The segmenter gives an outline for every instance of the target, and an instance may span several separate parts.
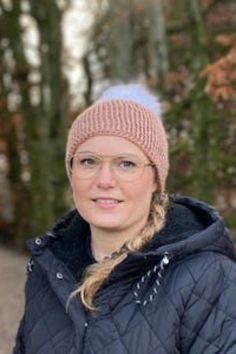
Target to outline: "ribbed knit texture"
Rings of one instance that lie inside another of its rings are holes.
[[[119,100],[99,101],[87,109],[74,120],[68,135],[66,154],[66,168],[69,177],[70,171],[69,164],[79,145],[92,137],[100,135],[111,135],[125,138],[132,142],[142,149],[147,156],[156,167],[157,175],[161,191],[165,190],[165,184],[168,173],[169,164],[168,157],[168,146],[166,134],[161,119],[155,115],[152,111],[141,105],[135,102],[126,100],[118,99]]]

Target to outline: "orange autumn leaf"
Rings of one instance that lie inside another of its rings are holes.
[[[235,35],[223,34],[216,36],[214,41],[219,44],[225,46],[232,46],[235,40]]]
[[[216,102],[220,100],[226,101],[230,99],[233,95],[235,91],[234,87],[236,79],[236,46],[235,44],[227,55],[213,63],[208,65],[201,73],[201,77],[206,77],[207,81],[205,89],[206,93]]]

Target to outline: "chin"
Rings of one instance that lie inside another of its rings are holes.
[[[116,222],[91,222],[90,224],[94,225],[97,228],[106,230],[115,231],[119,230],[121,228],[121,224]]]
[[[98,227],[113,227],[117,225],[119,225],[123,223],[122,218],[123,220],[121,213],[116,213],[108,211],[104,211],[98,212],[97,211],[93,212],[93,210],[88,210],[84,213],[84,217],[85,219],[88,223]]]
[[[123,224],[125,223],[120,220],[109,220],[107,216],[105,216],[101,219],[100,217],[99,220],[95,218],[88,218],[87,220],[89,223],[90,224],[97,228],[109,230],[117,230],[121,228]]]

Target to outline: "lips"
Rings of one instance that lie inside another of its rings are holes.
[[[117,199],[111,198],[104,198],[100,197],[102,198],[97,198],[92,200],[100,204],[109,205],[116,204],[121,202],[122,201]]]
[[[101,209],[106,210],[113,210],[113,209],[118,207],[122,201],[114,198],[102,197],[97,198],[93,199],[93,201],[95,204],[95,206]]]

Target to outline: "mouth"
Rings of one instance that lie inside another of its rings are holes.
[[[111,198],[96,198],[91,200],[96,203],[96,205],[100,206],[101,207],[107,208],[116,206],[122,202],[122,201],[117,199]]]
[[[116,204],[122,202],[122,201],[117,199],[111,198],[101,198],[103,197],[99,198],[92,199],[93,201],[98,203],[105,204]]]

